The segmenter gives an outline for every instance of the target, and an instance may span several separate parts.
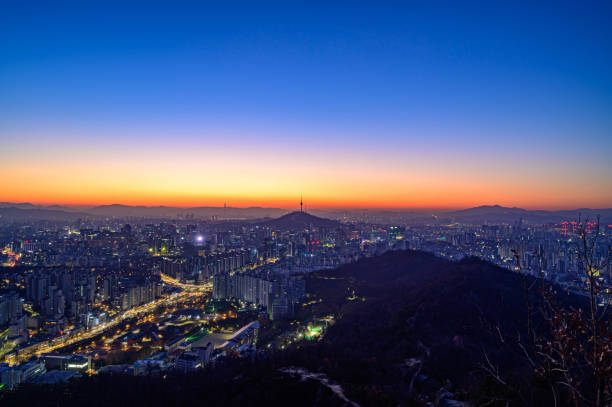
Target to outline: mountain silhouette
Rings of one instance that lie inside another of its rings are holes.
[[[265,226],[276,229],[287,230],[301,230],[309,228],[338,228],[343,226],[343,224],[337,221],[325,218],[318,217],[305,212],[295,211],[282,216],[276,219],[268,220],[259,224]]]

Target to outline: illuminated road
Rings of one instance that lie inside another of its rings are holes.
[[[84,340],[90,339],[119,324],[125,320],[142,314],[151,312],[161,305],[168,305],[188,299],[191,297],[197,297],[211,291],[213,286],[209,283],[204,285],[184,284],[173,278],[161,273],[161,279],[165,284],[183,289],[184,291],[167,297],[161,298],[153,302],[136,307],[122,313],[113,319],[88,331],[76,333],[72,333],[55,338],[47,342],[37,344],[22,350],[16,358],[10,362],[16,363],[20,363],[35,355],[39,355],[43,353],[48,353]]]
[[[117,325],[127,319],[146,313],[151,312],[161,305],[168,305],[188,299],[192,297],[198,297],[210,291],[210,287],[198,286],[199,290],[195,291],[191,290],[178,293],[167,297],[161,298],[153,302],[136,307],[122,313],[113,319],[99,326],[84,332],[70,334],[55,338],[48,342],[38,344],[23,350],[13,362],[20,363],[35,355],[39,355],[43,353],[48,353],[75,343],[81,341],[89,339],[104,332],[104,331]]]
[[[186,284],[182,283],[175,279],[165,274],[161,273],[161,279],[164,283],[172,286],[179,287],[185,289],[189,289],[193,290],[193,289],[201,291],[211,291],[211,285],[209,284],[200,285],[190,284]]]

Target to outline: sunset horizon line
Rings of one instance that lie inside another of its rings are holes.
[[[309,205],[305,203],[305,210],[330,211],[340,211],[344,210],[351,211],[367,210],[390,211],[457,211],[477,208],[492,207],[497,207],[511,209],[519,209],[531,211],[573,211],[582,209],[597,210],[607,210],[612,209],[612,205],[599,207],[593,206],[537,206],[496,203],[485,203],[469,205],[439,206],[388,206],[332,205]],[[48,208],[55,206],[77,209],[90,209],[98,207],[115,206],[150,208],[172,208],[181,209],[214,208],[247,209],[255,208],[266,209],[274,209],[290,211],[299,211],[299,203],[292,205],[256,204],[241,204],[235,205],[219,203],[185,204],[157,203],[123,203],[118,201],[89,203],[71,203],[23,200],[25,201],[5,201],[0,203],[7,205],[30,205]]]

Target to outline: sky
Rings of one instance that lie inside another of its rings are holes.
[[[144,205],[297,207],[301,194],[310,208],[458,208],[489,204],[547,209],[612,207],[612,10],[611,2],[315,2],[23,2],[1,2],[0,18],[0,201],[85,205],[120,203]]]

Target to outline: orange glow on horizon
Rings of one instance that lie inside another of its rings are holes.
[[[177,195],[172,196],[152,195],[102,195],[98,197],[79,196],[72,191],[43,197],[36,195],[24,195],[11,197],[3,195],[0,201],[15,203],[21,203],[26,202],[38,205],[62,205],[72,207],[88,207],[117,204],[132,206],[145,206],[149,207],[162,206],[183,208],[198,207],[221,207],[225,206],[237,208],[256,207],[295,210],[299,208],[299,195],[290,197],[284,196],[247,196],[229,195],[225,197],[221,197],[214,195],[205,196]],[[529,209],[558,210],[573,209],[586,206],[578,202],[571,204],[552,204],[547,201],[532,201],[518,202],[514,200],[501,200],[493,197],[477,200],[470,196],[463,196],[455,197],[430,195],[428,199],[406,196],[402,199],[382,196],[377,199],[362,197],[356,199],[340,197],[325,198],[325,196],[304,194],[305,210],[338,210],[342,209],[353,210],[361,209],[384,210],[455,210],[484,205],[496,205]],[[591,204],[590,208],[606,208],[610,205],[604,202]],[[65,199],[68,195],[73,199]]]
[[[27,143],[10,145],[0,165],[1,180],[0,201],[85,206],[112,204],[191,207],[210,206],[299,208],[299,196],[303,195],[307,209],[456,209],[495,204],[533,209],[607,208],[612,206],[612,190],[608,174],[573,171],[538,162],[517,164],[513,157],[480,157],[471,159],[457,155],[429,155],[424,152],[365,151],[337,148],[297,148],[282,146],[264,149],[249,145],[239,146],[210,145],[202,146],[183,146],[177,143],[102,145],[89,148],[63,143],[49,143],[34,149]]]
[[[73,171],[52,174],[50,170],[45,177],[40,173],[23,171],[4,180],[0,201],[17,203],[24,202],[47,205],[92,206],[112,204],[185,207],[212,206],[248,207],[253,206],[289,209],[298,207],[300,194],[304,196],[307,209],[458,209],[482,205],[518,206],[527,209],[573,209],[581,207],[602,208],[610,207],[610,193],[601,193],[594,199],[586,200],[581,198],[593,194],[588,185],[577,186],[572,194],[567,194],[567,188],[563,183],[551,184],[541,188],[537,183],[513,185],[510,180],[502,183],[490,183],[485,180],[446,179],[433,176],[429,178],[398,174],[379,175],[379,179],[362,175],[350,178],[346,175],[333,179],[321,174],[315,174],[310,178],[293,180],[293,174],[266,178],[257,174],[253,177],[229,176],[218,180],[210,181],[174,174],[176,181],[158,174],[142,177],[132,177],[108,171],[104,177],[77,169]]]

